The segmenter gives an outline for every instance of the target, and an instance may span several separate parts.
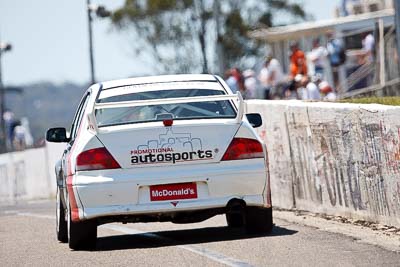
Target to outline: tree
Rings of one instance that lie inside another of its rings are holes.
[[[259,55],[260,44],[248,37],[247,32],[258,27],[269,27],[274,25],[277,13],[286,17],[286,21],[281,19],[280,23],[289,23],[308,18],[301,6],[288,0],[126,0],[123,6],[113,13],[112,22],[121,30],[133,32],[135,37],[133,45],[138,56],[151,55],[155,62],[155,71],[161,73],[194,72],[202,71],[206,73],[212,71],[220,74],[229,66],[238,65],[245,58]]]

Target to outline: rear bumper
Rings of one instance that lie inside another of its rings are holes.
[[[224,198],[218,198],[200,199],[189,201],[188,200],[180,201],[176,204],[172,204],[171,201],[156,203],[146,204],[105,206],[89,208],[84,208],[84,219],[89,219],[110,216],[128,216],[151,215],[167,213],[176,213],[189,212],[221,208],[225,208],[230,200],[235,199],[243,199],[248,206],[263,206],[263,199],[262,195],[246,196],[240,196],[240,197],[232,195]]]
[[[77,173],[74,177],[72,187],[77,199],[80,220],[90,219],[109,216],[157,214],[212,209],[226,207],[230,199],[241,199],[249,206],[258,206],[271,207],[264,192],[269,192],[267,181],[267,172],[264,159],[249,159],[251,160],[230,161],[218,163],[161,167],[147,167],[143,168],[82,172]],[[196,183],[197,189],[197,199],[188,199],[157,201],[150,201],[150,186],[179,183]]]

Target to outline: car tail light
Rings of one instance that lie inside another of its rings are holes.
[[[117,161],[113,157],[104,146],[99,148],[91,149],[83,152],[78,155],[77,160],[77,171],[91,170],[110,169],[114,169],[121,168]]]
[[[164,126],[169,127],[173,125],[173,120],[171,119],[165,119],[167,120],[163,120],[163,122]]]
[[[263,158],[264,154],[262,145],[259,141],[251,139],[243,138],[234,138],[230,144],[221,161],[234,160],[246,159],[257,158]]]

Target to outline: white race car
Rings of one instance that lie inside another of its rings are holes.
[[[67,142],[65,151],[56,167],[57,185],[57,236],[59,241],[68,242],[71,249],[92,249],[96,247],[97,225],[113,222],[142,222],[169,221],[177,223],[189,223],[202,221],[218,214],[226,214],[228,227],[245,227],[249,232],[262,233],[271,231],[273,225],[267,154],[265,146],[253,128],[261,126],[262,122],[259,114],[244,114],[245,104],[240,94],[234,94],[220,77],[211,75],[173,75],[169,76],[146,77],[112,81],[92,85],[83,96],[76,113],[69,134],[65,128],[53,128],[48,130],[46,138],[49,142]]]

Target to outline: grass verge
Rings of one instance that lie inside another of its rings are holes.
[[[367,104],[380,104],[387,105],[400,106],[400,97],[369,97],[367,98],[360,98],[344,99],[340,100],[340,102],[345,103]]]

